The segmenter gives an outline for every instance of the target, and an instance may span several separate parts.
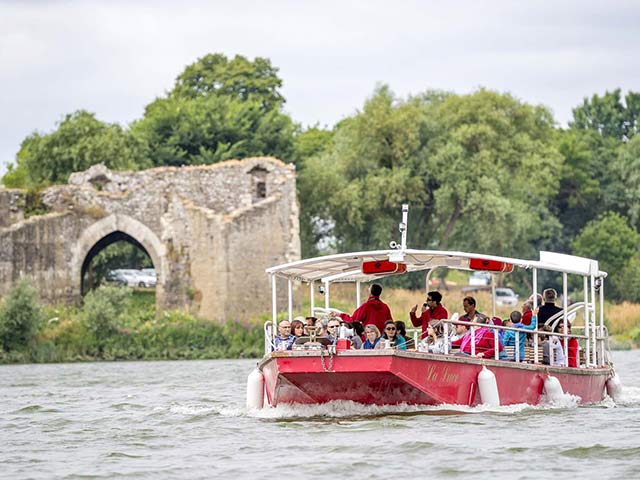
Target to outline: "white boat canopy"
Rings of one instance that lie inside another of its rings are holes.
[[[440,267],[461,270],[484,270],[481,264],[488,262],[492,265],[485,270],[490,271],[509,271],[510,266],[528,269],[542,269],[586,276],[606,277],[606,272],[599,271],[597,261],[580,257],[549,252],[540,252],[540,260],[536,261],[480,254],[451,251],[421,250],[408,249],[404,250],[392,249],[328,255],[297,261],[272,267],[265,270],[268,274],[291,280],[310,282],[319,280],[333,282],[368,282],[391,273],[365,273],[363,266],[371,262],[391,262],[405,266],[402,272],[428,271]],[[496,266],[503,266],[504,270],[495,270]]]

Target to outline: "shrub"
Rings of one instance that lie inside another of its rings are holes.
[[[106,285],[91,291],[85,296],[82,316],[88,328],[93,334],[98,341],[99,346],[103,345],[104,340],[117,331],[120,325],[122,315],[127,309],[131,295],[128,289],[121,287]]]
[[[42,321],[42,310],[38,300],[37,294],[35,289],[31,287],[26,279],[22,278],[18,282],[9,292],[4,303],[0,308],[0,344],[4,350],[9,351],[26,347],[34,338]]]

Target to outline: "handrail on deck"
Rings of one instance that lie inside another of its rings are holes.
[[[447,325],[451,324],[454,325],[477,326],[479,328],[489,328],[493,330],[495,346],[494,353],[494,359],[499,360],[498,336],[499,330],[512,331],[516,331],[516,337],[515,341],[516,345],[514,356],[516,362],[520,362],[520,343],[519,334],[532,334],[534,337],[534,360],[537,364],[539,360],[538,351],[539,346],[538,341],[538,336],[541,335],[581,339],[586,340],[590,337],[583,335],[568,334],[549,332],[542,332],[536,329],[532,330],[513,327],[508,327],[491,323],[479,324],[466,321],[444,319],[440,320]],[[471,355],[475,355],[475,330],[471,328]],[[445,325],[445,350],[448,354],[449,334],[448,329]],[[565,364],[568,358],[568,354],[565,358]]]
[[[264,323],[263,329],[265,336],[265,340],[264,344],[265,350],[265,355],[271,352],[274,345],[271,340],[273,337],[272,331],[273,323],[270,319]]]

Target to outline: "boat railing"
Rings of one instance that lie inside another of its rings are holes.
[[[574,319],[578,311],[585,308],[585,302],[575,302],[567,309],[566,314],[568,320],[571,321]],[[545,325],[550,325],[554,330],[560,321],[564,319],[564,315],[565,311],[561,310],[547,319],[545,322]]]
[[[269,320],[265,322],[263,327],[264,331],[264,347],[265,355],[269,354],[273,349],[274,345],[273,338],[273,322]]]
[[[588,336],[582,335],[556,333],[498,325],[489,323],[485,324],[475,324],[467,321],[451,320],[441,320],[444,324],[444,334],[445,340],[444,344],[445,354],[450,353],[450,342],[449,325],[462,325],[470,327],[478,327],[470,329],[471,341],[471,355],[476,356],[476,344],[475,333],[478,328],[487,328],[492,330],[494,341],[494,359],[499,360],[499,331],[515,331],[515,341],[514,358],[517,363],[525,360],[520,358],[520,335],[524,335],[531,334],[534,338],[534,362],[539,364],[539,335],[552,336],[563,338],[573,338],[587,340]],[[565,355],[565,366],[567,366],[568,359],[568,355]]]

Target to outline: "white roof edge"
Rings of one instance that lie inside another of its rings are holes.
[[[521,268],[535,268],[584,275],[606,276],[606,272],[599,271],[597,261],[586,258],[552,252],[541,251],[539,261],[457,251],[423,250],[410,249],[402,250],[378,250],[342,253],[310,258],[279,265],[265,269],[267,274],[304,281],[357,281],[368,281],[379,277],[372,275],[366,275],[354,268],[353,261],[361,261],[363,257],[385,257],[397,262],[403,262],[416,267],[412,270],[426,270],[418,257],[432,256],[441,258],[448,257],[463,259],[475,258],[498,261],[512,264]],[[320,263],[343,262],[345,270],[337,272],[335,268],[321,267]],[[453,269],[468,270],[465,263],[458,265],[450,264],[445,266]],[[303,267],[312,267],[318,263],[318,270],[306,269]],[[416,257],[413,262],[411,256]],[[322,274],[317,273],[324,270]]]
[[[555,266],[559,268],[563,271],[570,271],[584,275],[592,275],[597,276],[599,272],[597,261],[588,258],[572,255],[546,251],[540,251],[540,261],[542,264]]]

